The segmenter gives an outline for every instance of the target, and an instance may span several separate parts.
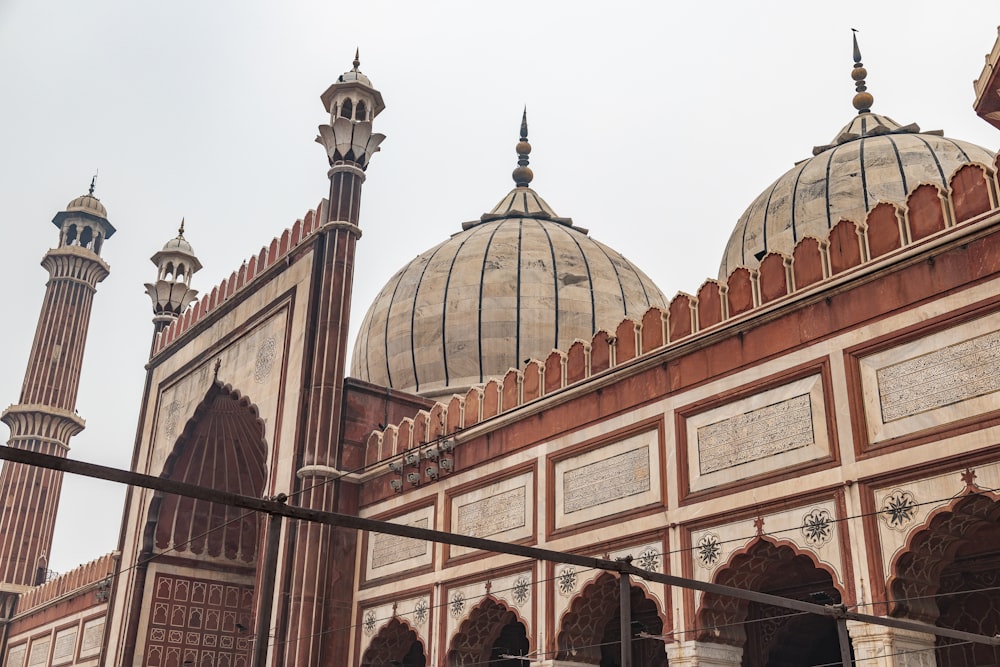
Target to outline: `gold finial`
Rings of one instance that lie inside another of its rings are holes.
[[[359,54],[359,48],[356,47],[356,51],[353,63],[353,68],[356,72],[357,71],[360,65]]]
[[[531,147],[528,141],[528,133],[526,113],[526,106],[523,112],[520,130],[520,139],[516,146],[516,150],[518,157],[518,165],[513,172],[512,176],[515,182],[518,187],[527,187],[533,178],[533,172],[528,166]]]
[[[178,231],[178,238],[183,238],[185,223],[185,219],[183,216]]]
[[[858,31],[852,27],[854,68],[851,75],[856,85],[856,93],[853,99],[852,104],[859,114],[870,112],[873,102],[873,96],[867,92],[866,81],[867,71],[863,66],[861,59],[861,55],[856,35]]]

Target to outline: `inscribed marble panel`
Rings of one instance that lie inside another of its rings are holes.
[[[74,653],[79,630],[78,626],[74,626],[58,631],[55,636],[52,659],[53,665],[71,660]]]
[[[81,658],[95,655],[100,651],[103,635],[105,623],[105,618],[96,618],[85,622],[83,626],[83,631],[81,643],[80,654]]]
[[[528,538],[534,534],[534,473],[527,472],[451,497],[451,530],[459,534],[511,542]],[[460,556],[474,550],[452,545],[448,554],[452,557]]]
[[[822,377],[819,373],[733,401],[699,413],[689,414],[684,418],[688,452],[688,474],[691,491],[699,491],[825,457],[831,453],[824,401]]]
[[[1000,315],[991,315],[858,359],[869,442],[875,443],[969,417],[995,409],[1000,392]]]
[[[430,564],[432,560],[433,551],[430,543],[410,538],[378,533],[371,533],[367,542],[366,569],[366,576],[368,580],[393,574]],[[428,506],[388,520],[394,523],[422,528],[434,528],[434,510],[433,506]]]
[[[26,656],[27,647],[25,643],[21,645],[9,648],[7,656],[6,667],[24,667]]]
[[[654,428],[554,462],[555,529],[602,518],[662,501],[661,490],[659,431]]]

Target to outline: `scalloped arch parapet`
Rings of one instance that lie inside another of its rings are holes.
[[[819,285],[844,272],[868,264],[950,226],[960,226],[998,208],[998,178],[996,169],[976,163],[963,166],[952,174],[947,192],[933,185],[919,185],[911,190],[904,204],[882,201],[872,208],[862,222],[844,220],[834,227],[826,238],[803,236],[790,254],[772,252],[763,257],[758,268],[735,267],[724,285],[715,279],[706,279],[695,296],[679,292],[664,311],[654,306],[637,319],[623,318],[612,331],[598,330],[590,341],[576,340],[565,350],[554,350],[543,360],[526,360],[522,369],[510,369],[505,376],[468,389],[464,395],[447,398],[440,409],[447,416],[438,437],[446,437],[529,403],[549,396],[631,359],[642,357],[706,330]],[[390,454],[388,445],[380,440],[369,440],[371,446],[381,447],[380,460]],[[962,211],[963,218],[956,223],[950,222],[951,210]],[[408,445],[392,446],[392,454],[405,449]],[[382,436],[387,442],[391,437],[387,428]]]
[[[237,293],[247,288],[258,277],[281,259],[287,256],[311,237],[321,226],[320,222],[328,205],[324,198],[316,208],[308,211],[306,215],[276,237],[257,254],[251,257],[198,301],[190,305],[179,318],[157,334],[154,342],[152,355],[156,355],[172,344],[180,336],[208,314],[214,311]]]

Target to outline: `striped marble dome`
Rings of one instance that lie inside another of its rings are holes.
[[[962,165],[974,162],[990,166],[995,155],[988,150],[972,144],[943,137],[940,132],[923,132],[915,125],[901,126],[890,118],[866,111],[857,116],[839,132],[831,144],[815,148],[813,157],[797,164],[762,192],[741,216],[730,238],[720,265],[719,276],[723,281],[738,266],[756,267],[766,253],[774,251],[790,254],[799,240],[806,236],[825,238],[830,228],[844,218],[859,222],[880,202],[903,203],[907,195],[920,184],[930,183],[947,189],[949,177]]]
[[[619,253],[591,238],[587,231],[558,216],[536,192],[527,186],[518,186],[478,221],[463,224],[463,230],[409,262],[390,279],[368,310],[360,329],[353,353],[351,375],[370,382],[432,397],[464,392],[469,387],[523,366],[528,358],[543,359],[555,348],[566,350],[576,339],[589,340],[598,329],[613,329],[626,316],[640,317],[650,306],[665,307],[667,302],[654,282]]]

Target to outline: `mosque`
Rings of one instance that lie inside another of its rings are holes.
[[[286,498],[289,505],[612,560],[629,558],[643,570],[913,621],[920,631],[848,620],[849,651],[857,665],[904,666],[998,665],[1000,648],[934,634],[944,628],[991,637],[1000,633],[1000,208],[994,152],[875,112],[860,52],[854,44],[855,112],[818,147],[749,203],[722,252],[718,276],[669,300],[641,269],[554,209],[532,187],[527,117],[521,121],[513,190],[393,275],[366,312],[348,369],[348,321],[363,182],[384,137],[375,131],[384,98],[356,62],[321,95],[327,122],[316,139],[329,155],[329,196],[203,296],[192,285],[202,265],[182,229],[153,256],[153,338],[132,471],[255,498]],[[717,667],[842,664],[835,619],[595,569],[317,523],[285,520],[278,532],[263,514],[136,486],[127,492],[119,542],[105,557],[45,581],[62,473],[5,460],[0,478],[0,648],[2,667],[93,665],[130,667],[620,665],[624,638],[634,666]],[[2,412],[12,447],[61,457],[84,424],[74,408],[92,300],[109,269],[100,252],[116,231],[92,189],[54,216],[58,242],[42,262],[50,276],[19,401]],[[975,83],[975,113],[1000,129],[1000,39]]]

